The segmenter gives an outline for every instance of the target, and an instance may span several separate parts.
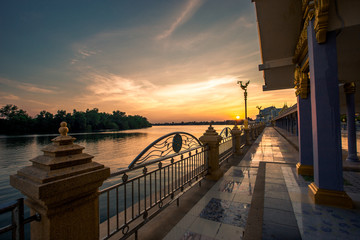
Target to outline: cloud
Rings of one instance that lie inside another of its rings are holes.
[[[203,3],[203,1],[201,0],[189,0],[173,23],[170,26],[170,27],[159,35],[156,37],[160,40],[169,37],[176,29],[188,21],[195,13],[198,9]]]
[[[50,94],[55,93],[54,87],[48,88],[40,87],[34,84],[18,82],[18,81],[11,80],[3,78],[0,77],[0,84],[4,84],[8,86],[13,87],[29,92],[35,93],[39,93]]]
[[[81,46],[83,47],[80,47],[75,44],[74,48],[76,53],[74,58],[72,60],[71,58],[70,64],[75,64],[81,60],[83,60],[88,58],[101,52],[100,50],[88,50],[87,47]]]
[[[97,53],[96,51],[90,51],[88,50],[80,49],[79,48],[78,53],[84,57],[88,57]]]
[[[256,105],[262,104],[266,98],[262,91],[263,80],[262,73],[258,71],[258,65],[261,61],[257,39],[256,22],[252,20],[252,14],[233,13],[230,18],[224,18],[209,24],[188,24],[195,14],[200,14],[199,8],[203,5],[203,1],[197,0],[182,1],[183,5],[170,19],[161,15],[157,20],[115,29],[108,28],[72,45],[76,58],[71,61],[76,65],[71,66],[72,70],[77,72],[78,85],[84,87],[76,95],[74,106],[96,107],[103,111],[112,112],[115,108],[128,113],[144,115],[152,121],[158,119],[179,121],[186,114],[188,119],[227,119],[235,114],[240,116],[244,110],[243,92],[236,83],[239,80],[250,81],[248,103],[250,107],[255,103],[254,109],[248,109],[249,113],[257,113]],[[270,95],[269,104],[277,103],[290,95],[288,92],[280,95],[281,100],[275,95]],[[102,54],[97,54],[100,49]]]
[[[53,106],[53,104],[43,103],[45,102],[33,100],[30,99],[29,101],[29,99],[24,101],[32,103],[39,105],[48,106]]]
[[[227,88],[235,83],[237,78],[233,76],[215,77],[204,80],[191,83],[182,83],[154,84],[145,79],[130,79],[115,74],[103,73],[90,73],[82,77],[81,81],[88,84],[86,88],[87,92],[82,96],[78,98],[78,101],[95,103],[108,102],[115,102],[123,104],[131,104],[133,107],[143,109],[153,109],[157,108],[168,109],[172,109],[178,107],[192,106],[195,104],[201,104],[205,98],[207,103],[216,102],[225,99],[224,92],[229,92]]]
[[[18,100],[21,99],[17,96],[12,94],[1,92],[0,93],[0,97],[1,99],[12,100]]]
[[[253,28],[255,25],[255,23],[246,18],[247,17],[242,16],[238,18],[233,25],[234,27],[238,27]]]
[[[18,89],[19,88],[26,91],[36,93],[40,93],[51,94],[56,92],[54,90],[38,87],[32,84],[24,83],[22,83],[18,85]]]

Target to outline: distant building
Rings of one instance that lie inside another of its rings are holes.
[[[275,106],[271,106],[264,109],[260,110],[258,115],[256,115],[256,119],[255,121],[256,123],[263,122],[268,122],[277,117],[279,113],[282,109],[283,108],[276,108]]]

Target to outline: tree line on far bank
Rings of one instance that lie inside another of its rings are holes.
[[[74,109],[72,113],[68,113],[64,110],[58,110],[56,114],[53,114],[44,110],[40,112],[37,116],[33,118],[28,115],[27,112],[12,104],[8,104],[0,109],[0,134],[12,135],[15,134],[29,134],[58,133],[58,130],[62,121],[66,122],[70,132],[89,132],[107,130],[120,130],[135,129],[151,127],[151,125],[146,118],[138,115],[126,115],[126,113],[118,110],[112,112],[112,114],[101,112],[96,108],[84,111],[78,111]]]

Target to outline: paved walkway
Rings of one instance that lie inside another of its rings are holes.
[[[298,152],[277,132],[272,128],[266,128],[253,145],[238,166],[231,167],[226,173],[185,216],[167,235],[164,239],[172,240],[177,239],[264,239],[359,239],[360,233],[360,173],[352,172],[344,172],[345,190],[354,201],[357,209],[350,210],[318,205],[314,205],[308,195],[307,185],[311,182],[296,174],[295,164],[298,160]]]

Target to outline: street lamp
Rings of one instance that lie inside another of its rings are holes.
[[[247,82],[246,82],[243,86],[242,81],[238,81],[237,84],[241,85],[240,86],[244,91],[245,107],[245,116],[244,125],[245,129],[248,129],[248,125],[247,110],[247,88],[250,82],[250,80]]]

